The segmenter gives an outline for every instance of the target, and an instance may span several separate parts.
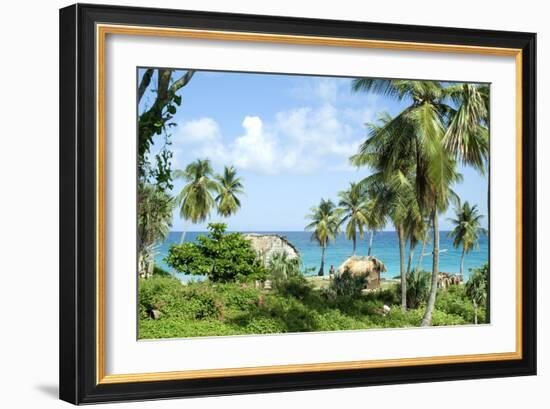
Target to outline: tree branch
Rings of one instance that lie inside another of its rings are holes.
[[[194,70],[188,70],[184,75],[173,83],[170,88],[170,93],[174,93],[178,90],[186,85],[190,81],[193,76],[195,72]]]
[[[139,85],[138,90],[138,104],[143,96],[143,95],[150,84],[154,71],[154,69],[147,69],[142,78]]]

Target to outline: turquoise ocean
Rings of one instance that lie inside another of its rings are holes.
[[[304,271],[309,275],[315,275],[319,269],[321,256],[321,250],[317,243],[311,240],[311,232],[290,231],[288,232],[255,232],[253,233],[276,234],[286,237],[299,250]],[[382,231],[375,234],[373,242],[372,255],[381,260],[386,266],[388,271],[382,274],[382,278],[390,278],[399,275],[399,255],[397,235],[395,231]],[[458,273],[460,268],[461,248],[455,249],[452,245],[452,238],[448,237],[448,231],[440,231],[440,272]],[[353,253],[352,242],[346,239],[344,234],[340,234],[335,242],[331,242],[326,252],[325,267],[325,274],[328,274],[329,267],[333,264],[335,269]],[[488,247],[488,238],[484,236],[480,240],[479,249],[475,249],[466,255],[464,265],[465,281],[470,273],[470,269],[480,267],[488,261],[489,254]],[[181,232],[170,232],[166,240],[158,247],[156,259],[157,264],[168,271],[175,273],[163,260],[172,244],[179,244],[181,239]],[[432,246],[429,242],[425,250],[421,268],[431,271],[431,256]],[[368,235],[365,240],[359,240],[357,244],[357,256],[366,256],[368,249]],[[204,232],[186,232],[185,241],[195,241],[197,236],[207,234]],[[412,266],[416,267],[421,249],[421,242],[415,249]],[[198,279],[196,276],[187,276],[180,274],[175,274],[182,280]],[[408,248],[405,257],[405,265],[408,259]]]

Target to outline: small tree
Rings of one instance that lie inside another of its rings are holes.
[[[147,278],[152,275],[154,268],[154,262],[155,252],[159,242],[164,241],[168,235],[171,224],[172,214],[174,206],[174,202],[171,196],[165,192],[156,185],[148,184],[138,184],[138,241],[139,273],[140,277]]]
[[[266,267],[269,278],[273,280],[276,286],[288,279],[294,277],[301,275],[300,268],[300,259],[296,257],[293,258],[289,257],[287,251],[281,251],[273,254],[268,261]]]
[[[341,274],[336,275],[332,281],[331,281],[329,289],[334,292],[335,296],[353,297],[357,297],[361,295],[362,290],[366,287],[367,283],[367,277],[364,275],[355,276],[348,272],[350,271],[346,271]]]
[[[487,262],[482,268],[478,269],[473,269],[472,272],[473,273],[467,282],[465,288],[467,296],[471,299],[474,306],[474,324],[478,324],[478,306],[482,305],[486,302],[487,296],[487,279],[489,270]]]
[[[407,283],[406,293],[407,301],[407,306],[414,309],[419,307],[421,304],[425,303],[428,298],[430,290],[431,274],[430,272],[415,270],[407,275],[406,283]]]
[[[246,281],[256,279],[261,279],[265,277],[265,270],[258,258],[249,240],[239,233],[225,233],[226,225],[222,223],[210,223],[208,227],[209,231],[208,235],[201,235],[197,237],[197,243],[188,242],[178,245],[172,245],[169,250],[168,255],[165,259],[166,263],[177,271],[184,274],[207,276],[210,281],[218,282]]]

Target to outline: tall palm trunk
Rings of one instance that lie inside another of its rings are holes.
[[[355,234],[352,238],[353,246],[353,256],[357,255],[356,254],[356,243],[357,239]]]
[[[419,255],[419,257],[416,268],[418,271],[422,267],[423,257],[424,257],[425,249],[427,243],[429,231],[427,230],[425,234],[423,239],[421,251]]]
[[[325,255],[326,246],[322,246],[322,256],[320,268],[318,272],[318,276],[323,276],[324,274]]]
[[[487,298],[485,301],[485,323],[489,324],[491,321],[491,266],[489,263],[489,270],[487,273],[487,285],[486,283],[487,291]],[[491,209],[491,199],[490,201],[491,193],[491,184],[487,182],[487,209]],[[487,234],[488,245],[490,246],[491,242],[490,231],[488,231]],[[487,175],[490,172],[489,167],[489,162],[487,162]]]
[[[463,279],[464,267],[465,249],[463,246],[461,257],[460,268],[460,273],[461,279]]]
[[[373,240],[374,232],[374,230],[371,230],[370,233],[370,235],[368,247],[368,256],[371,256]]]
[[[406,272],[408,275],[411,271],[411,267],[413,256],[414,256],[415,244],[412,244],[412,242],[409,242],[409,253],[408,257],[407,268]]]
[[[432,317],[436,299],[438,282],[439,268],[439,240],[438,217],[437,206],[433,211],[433,238],[434,242],[433,251],[432,277],[430,294],[428,300],[426,309],[421,325],[424,326],[430,326],[432,321]]]
[[[473,301],[474,311],[474,324],[477,325],[478,323],[478,308],[477,303],[474,299]]]
[[[401,307],[403,311],[406,311],[407,306],[406,303],[407,288],[406,281],[406,274],[404,258],[405,248],[405,241],[403,236],[403,232],[401,226],[397,226],[397,232],[399,244],[400,262],[401,291]]]
[[[186,232],[187,228],[187,224],[184,222],[183,230],[180,238],[180,244],[183,244],[185,241]]]

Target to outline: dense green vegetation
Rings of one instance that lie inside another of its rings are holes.
[[[401,308],[404,313],[407,309],[407,276],[411,271],[413,252],[419,241],[425,245],[430,228],[433,236],[432,266],[430,291],[421,326],[431,325],[438,292],[440,245],[439,217],[453,203],[457,204],[457,218],[453,220],[456,227],[453,233],[456,247],[462,246],[464,257],[476,243],[479,235],[483,233],[479,221],[482,217],[467,203],[461,206],[460,199],[452,188],[463,180],[458,163],[472,167],[481,174],[486,174],[489,152],[489,90],[486,85],[472,84],[451,84],[438,81],[396,80],[365,78],[357,78],[352,81],[352,91],[382,95],[400,101],[407,101],[405,108],[394,116],[384,113],[380,114],[378,123],[368,124],[368,136],[350,160],[354,166],[370,168],[371,173],[356,184],[351,184],[350,189],[339,193],[340,207],[333,210],[330,216],[338,218],[336,232],[345,223],[346,237],[352,241],[354,255],[356,251],[357,233],[361,239],[367,229],[373,232],[391,221],[398,237],[399,245],[401,289]],[[409,245],[408,267],[405,267],[405,249],[408,241]],[[324,226],[310,224],[306,227],[318,229]],[[319,242],[324,255],[326,243]]]
[[[140,281],[139,290],[139,338],[161,338],[297,332],[413,327],[419,326],[423,316],[429,288],[416,308],[411,308],[405,313],[401,310],[398,284],[386,282],[383,289],[366,293],[360,291],[352,284],[334,280],[328,288],[314,289],[310,281],[299,275],[280,281],[278,286],[270,290],[255,288],[252,283],[234,282],[230,283],[198,282],[184,285],[173,277],[154,274],[152,279]],[[466,293],[465,286],[461,285],[439,291],[433,317],[432,325],[460,325],[474,322],[474,306]],[[478,322],[484,322],[484,308],[480,307],[478,314]],[[153,309],[161,312],[158,319],[148,318]],[[390,307],[389,313],[384,314],[384,304]]]
[[[189,242],[171,246],[166,260],[167,264],[179,272],[192,275],[207,276],[213,282],[249,281],[265,278],[265,268],[260,262],[255,251],[252,247],[251,242],[238,233],[225,233],[226,225],[222,223],[212,223],[208,225],[209,231],[208,235],[201,235],[197,237],[197,243]]]
[[[375,233],[390,224],[397,232],[400,269],[398,282],[385,282],[382,289],[365,292],[365,277],[352,276],[345,273],[319,283],[303,276],[299,259],[290,259],[286,253],[276,254],[262,262],[248,241],[239,233],[226,233],[225,223],[210,224],[208,235],[199,236],[195,243],[184,242],[185,231],[179,244],[171,247],[165,260],[176,272],[207,277],[207,281],[184,284],[154,264],[158,244],[164,240],[171,226],[173,210],[177,206],[181,220],[193,224],[205,222],[215,212],[224,219],[235,214],[242,208],[240,198],[245,192],[243,180],[233,166],[226,166],[217,174],[208,158],[197,159],[180,169],[172,170],[172,153],[169,129],[177,125],[172,119],[182,104],[181,92],[196,73],[190,69],[176,79],[171,69],[147,69],[139,82],[138,212],[139,292],[139,338],[158,338],[273,333],[460,324],[484,322],[490,304],[488,264],[475,270],[467,283],[444,289],[439,286],[439,218],[453,203],[456,207],[452,234],[455,248],[462,247],[462,259],[477,245],[480,236],[484,233],[476,206],[461,202],[452,188],[462,180],[458,164],[472,167],[482,175],[486,172],[488,160],[489,91],[486,85],[445,83],[437,81],[391,80],[357,78],[350,83],[353,91],[381,95],[406,102],[405,108],[394,116],[382,113],[376,123],[367,124],[368,136],[349,160],[355,167],[368,169],[360,181],[339,192],[337,204],[324,198],[310,211],[306,228],[322,249],[318,275],[323,277],[326,251],[342,229],[356,254],[358,240],[369,234],[368,255],[372,252]],[[430,235],[433,244],[431,272],[425,272],[413,267],[414,250],[422,242],[416,266],[420,266]],[[174,179],[181,179],[185,183],[179,192],[172,192]],[[152,145],[161,147],[153,156]]]

